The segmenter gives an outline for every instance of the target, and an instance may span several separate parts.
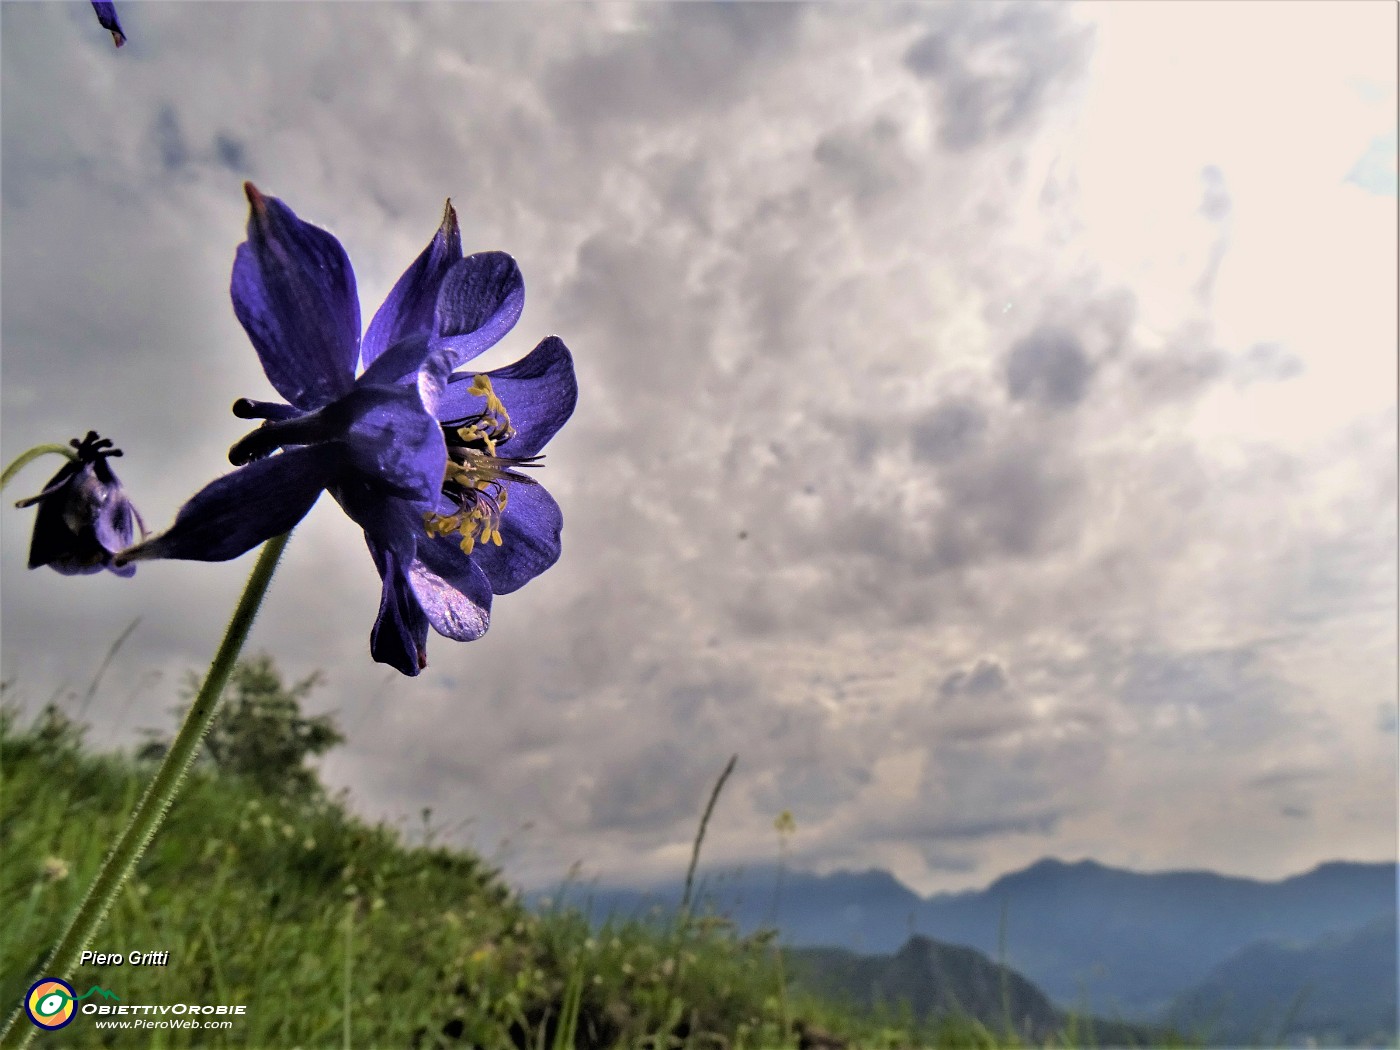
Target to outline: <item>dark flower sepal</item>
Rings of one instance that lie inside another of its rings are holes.
[[[135,572],[135,565],[113,563],[115,554],[131,545],[137,527],[145,536],[145,525],[107,461],[123,453],[91,430],[83,440],[73,439],[70,443],[77,451],[77,457],[60,469],[37,495],[18,501],[16,507],[38,506],[28,561],[29,569],[47,566],[64,575],[92,574],[105,569],[126,578]]]

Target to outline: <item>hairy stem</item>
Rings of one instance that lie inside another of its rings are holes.
[[[89,888],[62,938],[46,961],[39,976],[70,979],[82,952],[86,949],[150,841],[161,826],[216,714],[221,695],[245,642],[290,534],[286,533],[264,544],[204,681],[155,776]],[[0,1034],[0,1046],[7,1046],[25,1006],[21,1005]],[[12,1045],[26,1047],[39,1029],[33,1025]]]
[[[7,486],[14,476],[24,467],[34,460],[45,454],[57,454],[62,455],[74,462],[77,458],[75,451],[71,447],[57,444],[42,444],[33,447],[20,455],[6,467],[0,477],[0,490]]]

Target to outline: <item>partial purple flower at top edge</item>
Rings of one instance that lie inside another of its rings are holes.
[[[121,27],[116,14],[114,3],[109,0],[92,0],[92,5],[97,15],[99,23],[111,33],[115,46],[120,48],[126,41],[126,37]]]
[[[114,565],[113,555],[131,545],[136,526],[145,537],[146,528],[107,461],[123,453],[91,430],[83,440],[73,439],[70,443],[77,451],[77,459],[68,463],[53,476],[38,495],[17,502],[16,507],[38,506],[28,561],[30,570],[46,565],[65,575],[91,574],[105,569],[127,578],[135,572],[135,565]]]
[[[487,631],[493,595],[515,591],[559,558],[562,517],[555,500],[524,471],[538,465],[540,450],[572,413],[577,394],[571,354],[560,339],[550,336],[514,365],[484,374],[454,372],[510,331],[523,308],[524,282],[512,257],[497,251],[463,257],[457,220],[449,201],[437,234],[395,285],[361,337],[355,279],[348,257],[334,236],[299,219],[286,205],[249,185],[248,240],[237,249],[231,288],[234,308],[273,386],[287,403],[237,400],[234,415],[265,421],[230,449],[229,458],[239,469],[213,482],[185,503],[170,530],[122,554],[122,559],[168,558],[217,561],[232,558],[295,526],[325,489],[361,528],[382,583],[380,610],[371,635],[371,656],[411,676],[425,668],[428,627],[453,640],[472,641]]]

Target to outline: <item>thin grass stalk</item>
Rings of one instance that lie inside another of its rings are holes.
[[[702,816],[692,848],[692,852],[686,876],[680,910],[681,921],[684,923],[689,921],[693,884],[701,849],[709,821],[719,796],[727,780],[736,766],[738,755],[733,754],[717,780]]]
[[[84,719],[107,668],[130,636],[141,622],[141,617],[137,616],[132,620],[111,645],[99,666],[78,708],[78,716],[80,720]]]
[[[164,821],[218,709],[222,693],[242,649],[290,534],[270,539],[262,549],[204,681],[155,776],[79,906],[65,933],[37,975],[69,980],[83,951],[87,948],[144,851]],[[23,1049],[40,1029],[32,1026],[12,1044],[10,1040],[24,1012],[23,1004],[13,1012],[0,1036],[0,1047],[13,1045]]]

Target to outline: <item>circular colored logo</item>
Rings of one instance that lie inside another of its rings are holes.
[[[65,981],[55,978],[43,978],[31,987],[25,998],[25,1009],[29,1018],[36,1026],[48,1030],[56,1030],[64,1027],[72,1021],[76,1013],[74,988]]]

